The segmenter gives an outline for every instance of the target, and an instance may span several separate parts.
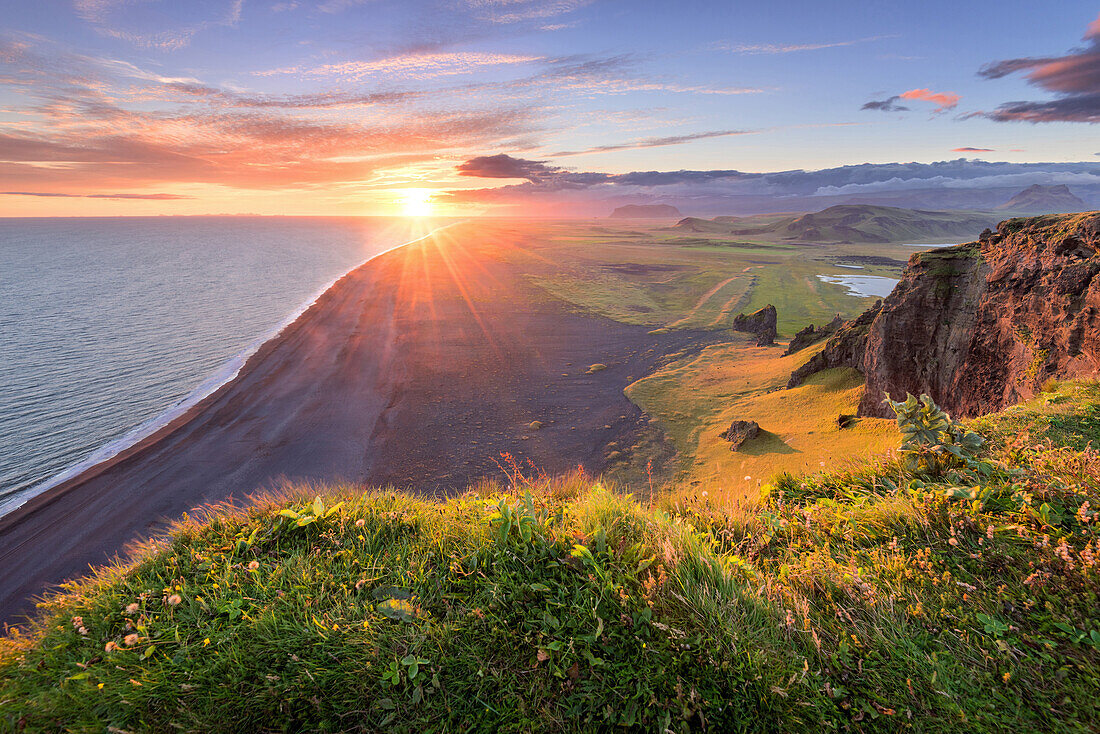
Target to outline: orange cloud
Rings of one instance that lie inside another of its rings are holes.
[[[934,103],[938,106],[934,112],[940,112],[956,107],[961,98],[959,94],[935,92],[927,88],[913,89],[902,93],[900,97],[904,99],[925,101]]]

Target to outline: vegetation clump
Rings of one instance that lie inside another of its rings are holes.
[[[757,505],[735,512],[707,501],[641,503],[580,473],[552,480],[513,473],[505,484],[488,483],[440,504],[389,491],[335,490],[310,499],[280,499],[245,510],[214,509],[207,522],[188,521],[130,565],[106,569],[47,600],[36,627],[5,640],[0,656],[0,727],[11,730],[124,731],[585,731],[611,729],[658,731],[786,731],[910,729],[918,731],[1088,731],[1100,724],[1100,628],[1095,615],[1100,579],[1100,455],[1092,447],[1100,387],[1065,382],[1029,404],[974,423],[985,444],[922,399],[896,404],[906,437],[899,455],[881,464],[805,477],[782,475],[766,487]]]

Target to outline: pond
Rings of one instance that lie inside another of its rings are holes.
[[[838,284],[846,287],[849,294],[862,297],[885,297],[890,294],[900,279],[881,276],[861,275],[817,275],[819,279],[824,282]]]

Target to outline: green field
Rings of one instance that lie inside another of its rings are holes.
[[[838,313],[847,318],[860,313],[876,299],[851,294],[846,286],[819,280],[817,275],[899,277],[907,258],[919,249],[900,244],[796,244],[780,241],[770,234],[735,241],[718,233],[685,233],[670,226],[581,222],[565,224],[538,224],[532,249],[523,253],[553,264],[530,278],[550,296],[563,300],[579,310],[625,322],[663,328],[726,329],[738,313],[754,311],[769,303],[777,306],[780,336],[789,337],[809,323],[825,323]]]

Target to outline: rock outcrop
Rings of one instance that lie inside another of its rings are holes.
[[[739,314],[735,317],[732,327],[735,331],[750,333],[757,336],[757,346],[764,346],[774,344],[774,340],[777,334],[777,311],[773,305],[770,304],[749,315]]]
[[[940,406],[959,417],[974,416],[1001,409],[1035,394],[1047,379],[1100,375],[1100,212],[1079,214],[1010,219],[1000,224],[996,233],[984,233],[980,241],[913,254],[901,282],[891,295],[858,318],[843,325],[822,350],[792,376],[789,386],[800,384],[808,375],[821,369],[844,366],[857,368],[866,378],[866,387],[858,414],[887,417],[893,414],[881,402],[885,394],[900,400],[907,393],[928,393]]]
[[[783,356],[788,356],[825,339],[837,332],[845,322],[838,313],[831,322],[818,329],[812,324],[797,332],[790,342]]]
[[[720,437],[730,442],[730,447],[731,451],[737,451],[743,444],[759,435],[760,431],[759,425],[754,421],[736,420],[732,422],[727,430],[720,434]]]

